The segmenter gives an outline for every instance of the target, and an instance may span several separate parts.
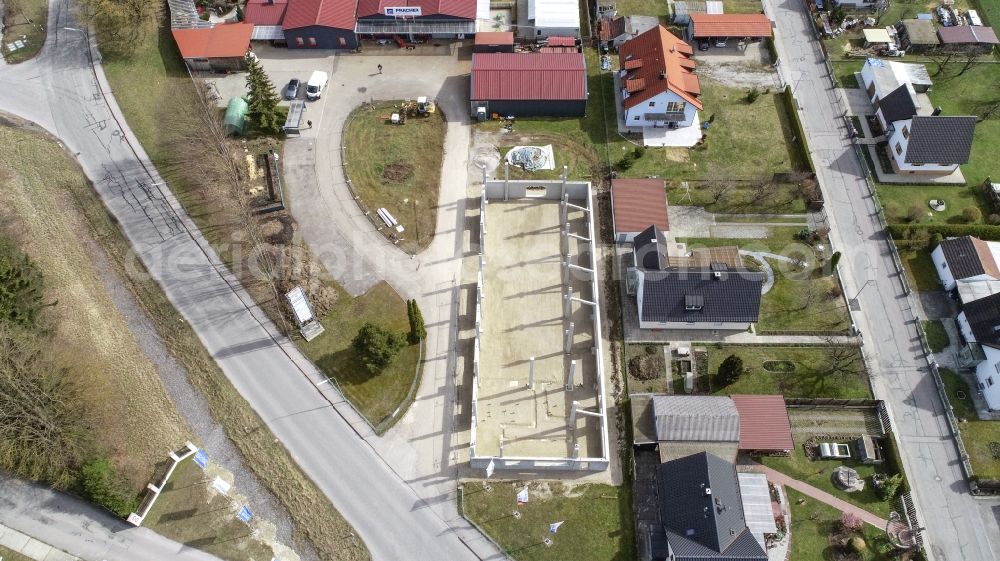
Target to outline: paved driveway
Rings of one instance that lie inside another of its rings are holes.
[[[0,69],[0,109],[33,121],[57,136],[77,158],[111,213],[115,216],[139,257],[226,375],[305,472],[357,530],[376,560],[470,560],[496,557],[497,552],[482,536],[454,513],[454,481],[448,492],[432,504],[378,455],[385,450],[360,439],[354,427],[365,426],[330,386],[315,387],[324,378],[289,340],[282,337],[222,263],[167,188],[122,117],[99,65],[91,67],[88,39],[72,16],[68,0],[55,0],[50,4],[49,39],[37,61]]]
[[[992,511],[1000,501],[975,499],[971,496],[959,465],[957,449],[945,421],[944,408],[932,380],[916,334],[915,313],[904,296],[858,160],[845,129],[839,92],[833,87],[812,29],[812,23],[802,0],[764,0],[765,11],[776,23],[776,45],[781,61],[779,68],[785,82],[793,87],[826,203],[833,245],[843,253],[840,269],[847,294],[857,294],[862,310],[853,317],[864,336],[866,352],[870,355],[875,396],[886,401],[900,442],[903,461],[926,532],[930,552],[935,560],[994,561],[1000,557],[1000,529]]]

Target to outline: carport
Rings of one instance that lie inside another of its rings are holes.
[[[743,41],[756,40],[772,37],[772,23],[765,14],[725,14],[691,13],[686,33],[689,42],[702,40],[721,41],[732,39]]]

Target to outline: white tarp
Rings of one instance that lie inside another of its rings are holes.
[[[297,322],[301,326],[315,318],[304,291],[301,287],[295,287],[285,295],[291,306]]]
[[[505,159],[508,163],[521,167],[527,171],[534,171],[543,169],[548,170],[555,170],[554,154],[552,145],[544,146],[515,146],[506,154]]]

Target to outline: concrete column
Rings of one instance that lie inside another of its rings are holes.
[[[576,422],[576,418],[577,410],[579,406],[579,402],[574,400],[571,404],[570,414],[569,416],[568,425],[571,427],[575,426]]]
[[[504,167],[504,172],[505,176],[504,181],[504,201],[507,201],[509,198],[509,162],[505,162]]]
[[[573,456],[572,454],[573,459],[578,459],[580,456],[580,445],[579,443],[575,443],[573,449]]]
[[[575,325],[574,322],[569,322],[568,329],[565,330],[565,353],[567,354],[571,353],[574,334],[574,329]]]
[[[565,390],[569,391],[573,390],[575,384],[574,383],[576,365],[577,361],[572,359],[570,362],[568,373],[567,371]]]
[[[528,388],[530,389],[534,389],[535,360],[535,356],[531,356],[529,360],[529,365]]]
[[[566,188],[566,184],[568,177],[568,166],[564,165],[563,170],[561,176],[561,197],[564,198],[567,196]]]
[[[564,305],[564,316],[567,318],[571,317],[572,311],[572,302],[574,298],[574,292],[572,287],[567,287]]]

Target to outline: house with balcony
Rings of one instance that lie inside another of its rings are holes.
[[[701,89],[698,77],[694,72],[697,65],[691,58],[694,51],[690,45],[669,32],[664,26],[659,25],[623,43],[619,48],[620,70],[616,79],[620,118],[619,126],[627,132],[642,133],[645,145],[691,147],[701,140],[699,112],[703,107],[700,97]]]

